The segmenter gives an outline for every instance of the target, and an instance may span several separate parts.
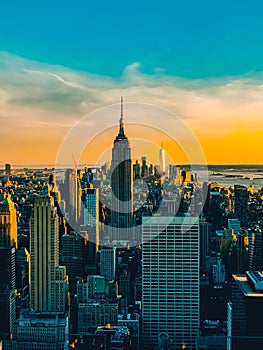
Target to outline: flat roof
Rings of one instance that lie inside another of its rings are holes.
[[[235,274],[231,276],[233,277],[240,289],[246,297],[263,297],[263,292],[258,292],[254,291],[250,285],[248,283],[246,275],[240,274]]]
[[[144,216],[142,219],[143,225],[148,225],[157,224],[162,225],[160,224],[167,225],[188,225],[199,224],[199,219],[198,217],[184,216],[176,216],[166,215],[168,216],[162,215],[158,216],[158,214],[156,214],[152,216]]]

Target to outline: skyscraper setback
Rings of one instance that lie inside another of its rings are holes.
[[[33,210],[33,214],[30,220],[30,252],[31,256],[29,268],[30,284],[30,305],[32,309],[40,312],[59,311],[64,312],[65,308],[67,292],[67,280],[65,267],[59,267],[59,227],[57,211],[55,207],[53,198],[49,196],[35,198]]]
[[[117,228],[113,232],[113,239],[129,239],[129,228],[131,228],[133,224],[133,204],[132,181],[132,171],[131,148],[128,139],[125,134],[124,129],[123,100],[121,97],[121,115],[119,123],[119,132],[114,141],[114,145],[112,151],[111,174],[112,199],[111,204],[112,217],[111,222],[112,226]]]

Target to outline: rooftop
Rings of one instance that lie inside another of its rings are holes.
[[[244,296],[249,297],[263,297],[263,291],[255,291],[249,283],[246,275],[236,274],[231,276],[233,277],[241,291],[243,292]]]

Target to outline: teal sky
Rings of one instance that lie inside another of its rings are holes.
[[[169,75],[187,78],[200,78],[242,75],[263,70],[263,47],[262,43],[263,23],[263,2],[259,0],[206,0],[198,1],[194,0],[182,1],[175,0],[153,1],[92,1],[88,0],[64,1],[53,0],[37,1],[33,0],[15,1],[10,0],[1,2],[0,23],[0,49],[25,58],[105,76],[120,77],[125,67],[135,62],[140,62],[142,73],[152,74],[160,71]]]

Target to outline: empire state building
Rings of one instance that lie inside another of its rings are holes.
[[[121,115],[119,123],[119,132],[114,141],[112,152],[111,173],[112,200],[111,207],[112,226],[116,228],[113,232],[112,238],[116,240],[125,240],[130,239],[131,230],[129,230],[133,225],[133,204],[132,181],[132,169],[131,150],[128,138],[126,136],[124,130],[123,103],[123,99],[121,96]]]

